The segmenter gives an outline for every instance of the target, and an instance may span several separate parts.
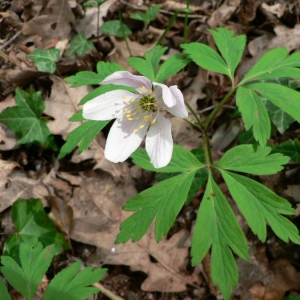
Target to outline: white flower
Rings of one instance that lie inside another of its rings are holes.
[[[125,161],[140,145],[146,134],[146,150],[155,168],[165,167],[171,160],[173,148],[173,142],[171,134],[171,122],[164,117],[164,111],[167,111],[178,117],[183,118],[188,116],[182,93],[175,85],[168,88],[165,84],[153,83],[146,77],[133,75],[126,71],[118,71],[107,77],[103,80],[101,84],[110,84],[121,85],[135,88],[137,92],[133,93],[125,90],[116,90],[108,92],[96,97],[83,105],[83,116],[85,119],[98,120],[107,120],[116,118],[108,136],[105,149],[105,157],[109,160],[115,163]]]

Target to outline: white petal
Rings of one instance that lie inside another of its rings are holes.
[[[105,152],[105,158],[115,163],[124,161],[138,148],[142,141],[147,131],[149,124],[145,124],[144,128],[140,129],[135,133],[133,131],[141,126],[144,121],[143,120],[133,121],[129,121],[125,116],[121,119],[123,120],[117,119],[110,130],[106,143]]]
[[[177,85],[176,85],[169,87],[170,91],[171,91],[172,95],[176,102],[176,105],[172,107],[166,107],[166,110],[176,116],[181,118],[185,118],[188,117],[188,112],[185,106],[184,102],[184,98],[182,93],[177,87]]]
[[[145,86],[147,90],[151,90],[152,86],[151,81],[147,78],[143,76],[133,75],[129,72],[125,71],[118,71],[114,73],[105,78],[101,83],[102,85],[109,84],[122,85],[135,88],[139,88],[143,86]]]
[[[146,141],[146,150],[151,160],[151,162],[155,168],[165,167],[170,161],[172,156],[173,148],[173,142],[171,134],[171,122],[165,118],[164,118],[160,112],[157,117],[156,121],[150,128],[147,134]]]
[[[127,101],[132,98],[137,96],[136,94],[123,90],[115,90],[103,94],[94,98],[83,105],[83,116],[85,119],[96,120],[107,120],[115,118],[122,113],[122,110],[125,105],[125,101]]]
[[[154,93],[158,98],[161,94],[162,96],[163,101],[167,107],[171,107],[175,105],[176,104],[176,100],[174,99],[170,90],[166,85],[158,83],[153,82],[154,87],[155,86],[158,86],[157,90],[154,91]]]

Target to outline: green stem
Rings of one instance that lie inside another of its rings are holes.
[[[231,96],[236,90],[236,88],[232,88],[222,100],[211,113],[204,122],[203,125],[206,130],[210,124],[215,117],[221,109],[226,102],[228,101]]]
[[[119,17],[122,33],[123,37],[125,41],[126,46],[129,52],[129,55],[132,57],[133,56],[129,46],[127,38],[125,34],[125,30],[123,24],[122,16],[120,10],[119,13]]]
[[[193,125],[199,128],[201,132],[204,128],[204,127],[198,115],[186,100],[185,103],[185,104],[193,115],[195,118],[196,120],[197,121],[192,124]],[[188,122],[190,123],[189,120]]]
[[[190,13],[186,13],[184,23],[184,43],[187,43],[187,39],[188,25],[188,14]],[[190,0],[186,0],[186,6],[187,10],[189,10],[190,2]]]
[[[178,10],[180,11],[175,12],[170,19],[168,24],[164,32],[157,42],[156,45],[161,45],[162,42],[171,28],[177,17],[179,13],[186,12],[182,10]]]

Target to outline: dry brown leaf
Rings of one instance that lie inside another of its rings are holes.
[[[290,51],[300,48],[300,24],[296,24],[294,28],[289,28],[283,25],[279,25],[274,27],[274,31],[276,34],[275,38],[268,35],[263,35],[254,39],[249,43],[248,48],[251,55],[254,56],[260,55],[270,49],[276,48],[284,46]]]
[[[20,171],[13,171],[9,176],[9,180],[6,185],[0,187],[1,198],[0,205],[0,212],[11,206],[18,198],[25,198],[25,199],[33,197],[38,198],[42,198],[47,195],[48,195],[48,191],[46,187],[38,180],[28,178],[24,172]]]
[[[49,201],[51,204],[51,211],[49,214],[49,216],[55,224],[59,229],[61,231],[69,236],[69,234],[72,228],[73,224],[73,212],[72,207],[67,204],[66,201],[52,195],[48,197]]]
[[[5,186],[9,180],[8,176],[14,168],[18,167],[19,165],[17,162],[9,161],[4,160],[0,159],[0,188],[3,188],[4,184]]]
[[[54,121],[49,121],[47,124],[52,134],[57,134],[62,135],[64,139],[72,131],[81,124],[78,122],[70,122],[69,119],[74,114],[79,111],[78,104],[83,97],[89,92],[90,92],[92,88],[87,86],[79,87],[75,89],[66,84],[62,79],[54,75],[50,75],[50,78],[53,82],[51,94],[50,98],[46,100],[46,108],[44,113],[54,118]]]
[[[97,177],[83,178],[85,185],[74,189],[74,196],[71,202],[74,212],[74,225],[71,234],[71,238],[80,242],[96,246],[98,251],[89,257],[87,263],[97,266],[104,264],[121,264],[130,266],[133,271],[139,270],[145,272],[149,276],[144,283],[143,288],[149,290],[161,290],[167,292],[185,290],[187,283],[191,284],[198,281],[192,276],[188,276],[180,272],[180,268],[183,267],[185,258],[188,254],[188,248],[177,248],[178,241],[182,238],[183,232],[169,240],[164,239],[161,243],[157,245],[150,229],[140,242],[136,243],[129,242],[124,244],[115,245],[114,242],[119,230],[120,223],[131,214],[121,210],[122,204],[136,193],[133,183],[129,177],[125,179],[125,183],[115,183],[111,176],[106,173],[101,173]],[[152,263],[150,259],[150,255],[157,259],[158,263]],[[160,285],[155,281],[159,277]]]
[[[0,150],[3,151],[10,150],[14,148],[16,144],[17,139],[16,141],[15,133],[8,129],[8,127],[3,124],[0,124]]]
[[[214,11],[210,18],[207,22],[212,29],[213,29],[220,26],[224,26],[224,25],[228,19],[229,20],[240,4],[241,0],[228,0],[230,1],[225,1],[218,9]]]
[[[32,19],[28,22],[24,24],[22,32],[25,35],[38,35],[42,37],[45,46],[52,38],[59,38],[63,40],[68,37],[70,33],[75,20],[73,13],[67,0],[50,0],[45,8],[41,12],[41,13]]]
[[[97,18],[98,13],[99,12],[99,27],[104,23],[103,21],[103,17],[105,17],[111,5],[115,3],[118,0],[108,0],[101,4],[101,5],[100,11],[97,7],[91,7],[87,8],[83,19],[76,20],[76,24],[75,27],[77,31],[83,34],[89,39],[92,35],[96,36],[98,23]]]

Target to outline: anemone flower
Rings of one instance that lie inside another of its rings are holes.
[[[183,118],[187,117],[188,113],[184,104],[183,95],[176,85],[169,87],[163,84],[152,82],[147,77],[134,75],[126,71],[117,71],[103,80],[101,84],[111,84],[127,86],[136,89],[136,94],[125,90],[113,90],[96,97],[83,105],[83,118],[93,120],[103,120],[116,119],[110,130],[107,140],[104,154],[107,159],[115,163],[125,161],[139,146],[146,135],[146,150],[154,167],[158,168],[166,166],[171,160],[173,148],[173,142],[171,134],[171,122],[165,118],[166,111],[178,117]]]

